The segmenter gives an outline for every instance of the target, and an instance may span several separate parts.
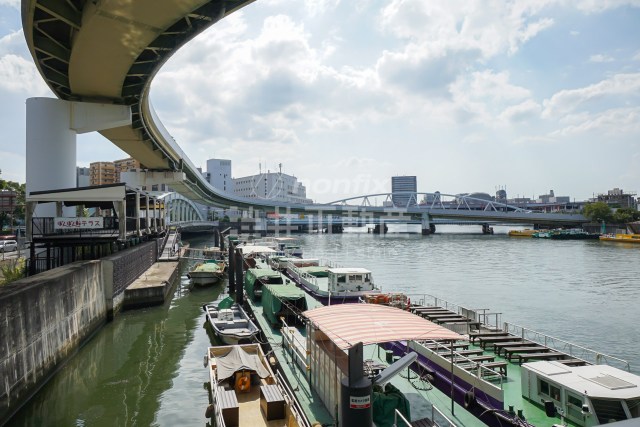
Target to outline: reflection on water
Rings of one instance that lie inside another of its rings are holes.
[[[147,426],[205,425],[204,412],[208,403],[208,395],[202,386],[208,380],[207,371],[201,366],[209,339],[203,327],[204,318],[201,305],[215,299],[221,287],[188,290],[188,279],[183,276],[171,303],[163,306],[125,312],[121,313],[84,346],[12,421],[11,425],[38,426],[50,425],[61,426]]]
[[[341,235],[304,235],[306,255],[335,260],[345,266],[360,266],[373,270],[375,282],[385,290],[400,290],[412,294],[427,293],[470,308],[488,308],[503,315],[501,319],[630,361],[633,372],[640,373],[640,347],[635,326],[640,318],[636,305],[640,297],[640,278],[635,270],[640,256],[640,248],[595,241],[555,241],[536,239],[510,238],[504,234],[485,236],[478,234],[438,234],[426,237],[406,234],[388,234],[384,236],[348,233]]]
[[[634,373],[640,373],[640,348],[635,327],[639,318],[636,305],[640,295],[640,279],[634,268],[640,255],[640,248],[589,241],[554,241],[510,238],[503,234],[488,236],[459,233],[428,236],[402,234],[381,236],[367,234],[319,235],[301,235],[306,256],[331,259],[345,266],[357,266],[372,269],[376,282],[386,290],[400,290],[410,293],[428,293],[470,308],[489,308],[502,314],[502,319],[629,360]],[[84,346],[12,421],[12,425],[35,426],[204,426],[208,395],[202,386],[208,379],[202,360],[210,340],[203,326],[202,304],[215,300],[222,287],[189,290],[184,276],[171,302],[163,306],[121,313]],[[456,232],[467,230],[452,227]]]

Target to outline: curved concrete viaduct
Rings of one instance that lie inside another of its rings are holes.
[[[189,199],[211,206],[262,209],[294,212],[338,214],[345,212],[354,213],[353,207],[330,205],[298,205],[264,200],[256,201],[223,194],[208,184],[163,126],[150,105],[149,92],[152,79],[169,57],[188,41],[221,19],[253,2],[253,0],[63,0],[22,0],[22,18],[25,37],[32,56],[40,73],[56,96],[62,100],[95,103],[125,105],[131,108],[131,124],[99,131],[108,139],[151,171],[172,172],[176,180],[169,185]],[[515,218],[508,213],[496,212],[488,215],[498,220],[510,220],[532,222],[544,219],[559,223],[575,224],[586,221],[581,215],[533,215],[529,218]],[[360,207],[354,210],[377,216],[389,214],[386,209],[378,207]],[[409,208],[406,213],[421,215],[429,210]],[[434,212],[432,216],[448,216],[451,212]]]

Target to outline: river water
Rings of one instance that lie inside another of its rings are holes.
[[[503,320],[628,360],[634,373],[640,374],[640,336],[636,330],[639,319],[640,281],[637,268],[640,257],[640,246],[590,241],[554,241],[510,238],[504,235],[483,236],[455,226],[438,226],[438,232],[447,232],[426,237],[412,234],[390,234],[379,236],[363,233],[347,233],[340,235],[301,235],[305,256],[331,259],[344,266],[364,267],[373,271],[375,282],[386,291],[397,290],[412,294],[431,294],[469,308],[488,308],[501,313]],[[204,386],[208,378],[202,361],[210,339],[203,327],[202,304],[215,300],[220,287],[188,290],[188,281],[182,278],[171,301],[164,306],[124,312],[100,330],[9,423],[18,426],[204,426],[207,421],[203,415],[209,399]],[[202,246],[206,240],[191,241],[193,246]]]

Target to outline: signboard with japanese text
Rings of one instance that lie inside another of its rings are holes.
[[[102,229],[104,225],[104,217],[77,217],[73,218],[67,217],[54,217],[54,230],[92,229]]]
[[[370,396],[368,395],[365,396],[350,396],[350,408],[353,409],[365,409],[371,407]]]

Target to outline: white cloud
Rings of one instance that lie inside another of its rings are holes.
[[[20,10],[20,6],[21,0],[0,0],[0,6],[7,6]]]
[[[539,117],[542,107],[534,101],[529,99],[517,105],[508,107],[500,114],[499,118],[503,121],[510,123],[526,122]]]
[[[48,89],[38,72],[32,61],[29,61],[22,57],[12,54],[8,54],[0,57],[0,91],[5,90],[11,92],[23,92],[31,96],[44,95],[48,93]]]
[[[640,61],[640,51],[638,51],[633,57],[632,59],[638,61]]]
[[[479,50],[485,59],[505,52],[514,53],[523,44],[542,31],[553,25],[553,19],[546,17],[538,18],[536,15],[549,4],[550,0],[516,2],[505,7],[505,3],[498,1],[468,1],[428,2],[420,0],[395,0],[382,10],[381,23],[383,29],[400,37],[414,40],[429,50],[439,53],[450,50]]]
[[[565,127],[551,133],[551,136],[573,136],[583,134],[596,134],[610,136],[630,134],[640,132],[640,107],[632,107],[630,108],[620,108],[612,109],[596,114],[586,114],[577,116],[581,120],[575,120],[576,123]]]
[[[590,56],[589,60],[590,62],[599,63],[613,62],[614,60],[613,58],[607,55],[601,54],[595,54]]]
[[[584,88],[563,90],[555,94],[549,99],[544,101],[544,106],[543,117],[547,118],[566,114],[574,110],[589,101],[609,97],[615,98],[615,101],[619,102],[621,97],[637,97],[640,93],[640,73],[633,74],[617,74],[610,78]]]
[[[640,7],[640,0],[575,0],[568,3],[576,4],[575,5],[578,9],[586,13],[600,13],[607,10],[621,7],[625,7],[629,6],[634,7]]]
[[[473,115],[479,120],[491,126],[495,117],[504,113],[505,108],[512,108],[515,101],[522,106],[522,102],[532,95],[528,89],[509,83],[509,72],[494,73],[491,69],[479,72],[475,72],[457,79],[450,87],[453,100],[461,110]],[[508,115],[516,115],[518,110],[509,111]],[[469,120],[468,116],[460,116],[464,121]]]

